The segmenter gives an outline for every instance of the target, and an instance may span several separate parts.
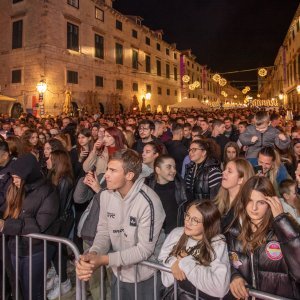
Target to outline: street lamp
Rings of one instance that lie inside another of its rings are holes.
[[[145,98],[146,100],[150,100],[151,98],[151,93],[149,92],[145,94]]]
[[[296,89],[298,94],[300,94],[300,85],[297,85]]]
[[[42,80],[37,84],[36,88],[39,93],[39,94],[43,94],[45,93],[47,89],[47,85],[44,80]]]
[[[39,94],[39,103],[40,111],[40,115],[44,115],[44,105],[43,101],[44,93],[45,93],[47,89],[47,85],[45,81],[43,80],[42,80],[37,84],[36,88]]]
[[[283,92],[282,91],[278,94],[280,95],[278,96],[280,100],[283,100],[284,96]]]

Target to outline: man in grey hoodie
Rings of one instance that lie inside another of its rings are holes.
[[[154,191],[144,184],[144,178],[139,176],[142,169],[142,162],[140,156],[133,150],[127,149],[115,153],[109,161],[107,170],[105,176],[107,187],[100,195],[100,210],[99,219],[96,236],[88,254],[82,255],[76,266],[76,272],[80,279],[88,281],[93,271],[100,266],[107,265],[111,267],[114,275],[112,279],[112,299],[117,299],[117,281],[116,277],[120,275],[120,299],[134,299],[134,283],[136,278],[138,283],[138,299],[154,299],[153,279],[154,271],[148,267],[142,266],[135,267],[134,265],[148,259],[153,253],[160,234],[165,217],[165,213],[163,207],[159,198]]]

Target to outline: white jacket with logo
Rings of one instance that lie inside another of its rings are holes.
[[[148,259],[153,254],[156,243],[160,234],[165,217],[165,213],[159,197],[154,191],[144,184],[144,178],[138,178],[126,196],[122,198],[118,191],[106,190],[101,193],[100,198],[100,211],[97,232],[93,245],[89,251],[94,251],[105,256],[108,253],[109,259],[109,266],[111,266],[114,273],[117,276],[119,270],[120,280],[124,282],[135,282],[135,264]],[[143,266],[137,266],[137,282],[149,279],[155,273],[151,268]],[[109,253],[110,248],[113,252]]]
[[[179,263],[179,268],[184,272],[187,279],[189,281],[198,289],[204,293],[214,297],[223,298],[227,293],[229,289],[230,279],[230,265],[226,241],[223,235],[217,235],[212,240],[212,247],[215,252],[215,259],[211,262],[209,266],[202,266],[193,256],[189,255],[181,259]],[[171,267],[177,259],[175,256],[168,257],[174,247],[177,243],[184,232],[184,227],[177,227],[168,236],[163,245],[158,259],[167,267]],[[172,273],[162,272],[162,283],[167,287],[171,286],[174,282],[174,277]],[[191,238],[189,238],[186,245],[187,249],[196,245],[197,241]]]

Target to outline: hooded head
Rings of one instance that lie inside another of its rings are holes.
[[[40,167],[37,160],[33,154],[29,153],[23,156],[22,156],[12,163],[12,164],[10,168],[10,172],[12,175],[16,175],[22,179],[26,184],[30,184],[42,178],[41,168]]]

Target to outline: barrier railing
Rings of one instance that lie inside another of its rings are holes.
[[[43,240],[43,251],[44,257],[43,261],[44,265],[44,272],[43,276],[44,284],[44,299],[47,300],[46,289],[47,263],[47,242],[53,242],[58,244],[58,250],[59,256],[58,261],[59,271],[58,269],[59,285],[61,284],[61,246],[66,245],[73,253],[77,261],[80,254],[77,248],[73,242],[66,238],[62,238],[58,237],[41,234],[30,234],[25,236],[28,240],[29,246],[29,299],[32,299],[32,275],[31,277],[32,269],[32,239]],[[144,261],[139,264],[154,269],[154,278],[153,283],[154,291],[158,290],[158,272],[161,271],[171,273],[170,267],[169,268],[157,263],[149,261]],[[18,281],[19,275],[19,236],[16,236],[15,263],[15,277],[16,281],[15,294],[15,299],[19,300],[19,285]],[[264,300],[294,300],[259,291],[253,289],[249,289],[249,295]],[[5,299],[5,267],[7,256],[6,258],[5,243],[5,236],[2,234],[2,279],[3,277],[2,286],[2,299]],[[86,300],[85,282],[79,280],[76,275],[76,300]],[[99,299],[104,300],[104,267],[100,267],[100,292]],[[137,264],[135,267],[135,275],[134,290],[135,300],[139,300],[137,290]],[[120,277],[118,272],[117,277],[117,299],[121,300],[120,289]],[[174,284],[174,299],[178,299],[177,290],[177,282],[175,279]],[[198,290],[196,290],[195,300],[199,300]],[[154,300],[159,300],[156,293],[154,292]],[[58,299],[62,299],[60,291]]]
[[[140,263],[140,265],[146,266],[151,268],[154,269],[154,281],[153,288],[154,286],[154,291],[156,291],[158,287],[157,285],[158,281],[158,272],[161,271],[171,273],[171,272],[170,268],[163,266],[163,265],[148,261],[145,261]],[[285,298],[281,296],[278,296],[267,293],[252,289],[249,289],[249,295],[258,298],[262,300],[292,300],[294,299]],[[100,299],[105,299],[103,298],[104,292],[103,269],[105,267],[101,267],[101,278],[100,295]],[[117,276],[117,284],[118,290],[117,299],[119,300],[121,299],[120,290],[120,278],[118,273]],[[177,282],[175,279],[174,284],[174,300],[181,300],[178,299],[177,288]],[[137,298],[137,282],[136,280],[134,284],[135,296],[135,300],[142,300]],[[200,291],[196,290],[195,300],[199,300],[199,292]],[[154,293],[154,300],[159,300],[156,293]],[[136,269],[136,273],[135,277],[137,277],[137,267]]]
[[[77,262],[80,254],[76,246],[73,242],[66,238],[57,237],[48,235],[40,234],[30,234],[23,237],[28,238],[29,248],[29,292],[28,299],[32,299],[32,263],[33,247],[32,243],[33,239],[42,240],[43,242],[43,278],[44,282],[43,289],[44,299],[47,299],[46,283],[47,275],[47,242],[52,242],[58,244],[58,264],[59,268],[58,272],[59,282],[59,286],[61,286],[61,265],[62,245],[67,246],[73,253]],[[15,240],[15,299],[18,300],[20,296],[19,293],[19,249],[20,237],[16,235]],[[11,259],[6,256],[5,237],[6,236],[2,235],[2,299],[5,299],[5,271],[6,259]],[[85,283],[79,280],[76,275],[76,300],[86,300]],[[59,295],[58,299],[61,299],[61,291],[59,288]]]

